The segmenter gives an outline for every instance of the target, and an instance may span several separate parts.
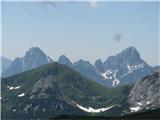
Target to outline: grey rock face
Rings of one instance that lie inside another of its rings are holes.
[[[160,73],[154,73],[152,74],[151,74],[147,76],[143,79],[141,81],[137,81],[133,87],[130,93],[129,98],[129,103],[130,103],[132,107],[139,107],[139,109],[152,109],[159,108],[160,106],[160,77]]]
[[[124,67],[124,64],[128,64],[132,65],[134,64],[138,64],[142,61],[138,52],[134,47],[131,47],[127,48],[115,56],[112,56],[107,59],[104,63],[105,67],[109,66],[116,67],[116,68],[119,67]],[[108,63],[118,63],[116,64],[111,64],[111,65]]]
[[[109,58],[102,64],[106,67],[104,68],[110,69],[125,68],[127,68],[127,64],[133,66],[133,65],[137,65],[140,64],[145,63],[140,57],[140,56],[137,50],[133,47],[130,47],[124,50],[120,53],[114,56],[107,57]]]
[[[80,60],[74,63],[74,67],[81,70],[82,71],[86,71],[86,72],[93,71],[94,71],[94,67],[92,65],[89,61],[85,61],[81,59]],[[86,70],[88,69],[89,71]],[[84,70],[84,68],[85,68],[85,69]]]
[[[97,72],[102,73],[106,72],[105,71],[105,69],[101,60],[102,59],[99,59],[95,61],[95,65],[94,65]]]
[[[40,66],[44,64],[46,64],[52,62],[52,59],[50,58],[46,55],[45,54],[40,48],[36,47],[33,47],[29,49],[26,53],[24,57],[20,58],[15,58],[8,68],[4,71],[3,70],[2,77],[6,77],[10,76],[26,71]]]
[[[56,90],[57,92],[56,88],[57,90],[56,85],[56,78],[53,76],[48,76],[43,78],[42,78],[37,82],[35,84],[32,90],[31,95],[32,93],[32,98],[33,98],[37,99],[36,98],[40,99],[38,98],[43,98],[47,99],[51,96],[52,96],[53,93],[55,96]]]
[[[47,56],[45,54],[41,49],[37,47],[32,47],[34,48],[30,48],[26,53],[23,59],[23,69],[24,71],[32,69],[44,64],[46,64],[52,62],[51,58],[50,58]]]
[[[21,73],[23,70],[22,63],[23,65],[22,60],[22,58],[17,58],[19,57],[15,58],[14,60],[7,69],[4,70],[2,74],[2,77],[5,77],[13,75],[19,73]]]
[[[109,81],[104,81],[104,80],[99,71],[96,70],[98,69],[94,68],[96,67],[92,65],[89,61],[85,61],[81,59],[80,60],[74,63],[73,64],[73,69],[74,69],[79,72],[83,75],[96,82],[104,86],[106,86],[111,87],[112,85],[113,84]]]
[[[70,66],[71,67],[72,67],[72,63],[71,62],[65,55],[61,55],[58,60],[59,63]]]
[[[103,78],[97,74],[94,67],[89,61],[85,61],[80,59],[80,60],[74,63],[73,66],[74,69],[82,74],[95,81],[100,83],[100,79]]]

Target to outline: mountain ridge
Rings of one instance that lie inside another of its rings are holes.
[[[17,119],[24,118],[28,119],[33,118],[42,118],[44,119],[58,116],[62,114],[69,115],[85,115],[111,117],[121,116],[132,113],[140,112],[145,110],[157,108],[157,102],[151,102],[152,104],[146,107],[141,107],[142,103],[138,101],[132,102],[130,95],[131,96],[140,96],[145,94],[150,95],[149,89],[150,87],[154,88],[158,85],[160,85],[159,73],[153,73],[147,76],[143,80],[137,81],[134,85],[130,85],[113,88],[107,88],[89,79],[81,74],[75,70],[65,65],[55,62],[53,62],[25,72],[3,79],[2,80],[2,118],[11,118]],[[142,83],[143,83],[149,86],[143,91],[138,91],[142,89],[136,89],[138,84],[138,88],[143,87]],[[157,91],[150,93],[154,96],[160,96]],[[137,109],[136,103],[142,109]]]
[[[80,59],[79,60],[72,63],[65,55],[61,55],[58,59],[58,62],[62,64],[67,65],[72,68],[84,75],[90,79],[91,79],[102,85],[109,87],[114,87],[126,84],[130,84],[142,78],[153,71],[153,68],[146,63],[143,59],[142,60],[138,51],[137,51],[135,47],[132,46],[125,49],[119,53],[114,56],[109,56],[103,63],[101,59],[96,60],[94,65],[87,61]],[[9,76],[38,67],[38,66],[52,62],[53,60],[46,55],[45,54],[41,49],[37,47],[34,47],[29,49],[26,53],[24,57],[20,58],[15,58],[15,59],[7,70],[3,72],[2,77],[6,77]]]
[[[76,70],[97,82],[108,87],[114,87],[120,85],[133,83],[133,82],[143,78],[145,76],[153,71],[153,68],[147,64],[144,60],[141,59],[140,55],[136,49],[137,48],[132,47],[128,47],[119,53],[114,56],[109,56],[106,61],[102,62],[101,58],[96,60],[94,65],[91,64],[84,61],[79,61],[75,62],[78,64],[79,62],[79,66],[76,66]],[[89,72],[87,71],[93,71],[91,72],[87,73]]]
[[[80,106],[87,108],[92,106],[92,110],[97,109],[104,107],[111,107],[112,105],[119,104],[124,102],[128,93],[123,93],[124,90],[129,88],[124,87],[113,89],[104,87],[82,75],[78,72],[65,65],[62,65],[58,63],[51,63],[44,65],[26,72],[3,79],[2,79],[2,116],[4,117],[17,119],[22,117],[23,114],[23,118],[37,118],[38,115],[41,118],[48,117],[54,114],[55,116],[63,113],[82,114],[87,114]],[[12,104],[12,107],[7,105]],[[7,113],[8,117],[4,115]],[[75,110],[72,112],[70,111]]]

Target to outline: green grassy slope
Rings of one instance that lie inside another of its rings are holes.
[[[117,88],[107,88],[98,84],[95,82],[82,75],[69,67],[55,62],[56,63],[51,63],[29,71],[13,76],[3,79],[2,80],[2,116],[5,116],[6,112],[8,114],[13,114],[12,110],[15,108],[19,110],[21,115],[25,104],[33,103],[33,101],[28,100],[31,96],[36,83],[43,79],[44,81],[50,79],[49,81],[51,82],[52,87],[50,90],[46,89],[45,93],[49,94],[51,97],[48,98],[48,108],[50,103],[49,101],[50,99],[55,100],[60,102],[65,101],[65,105],[68,104],[75,107],[75,106],[72,101],[73,101],[85,107],[92,106],[90,107],[97,108],[110,106],[112,105],[124,103],[127,99],[127,98],[130,88],[129,86],[125,86]],[[21,86],[21,88],[16,90],[10,90],[6,87],[9,86]],[[17,95],[22,94],[20,93],[25,93],[25,96],[17,99]],[[39,101],[38,97],[37,99],[34,99],[34,102]],[[16,104],[21,104],[21,106],[17,107]],[[43,97],[41,102],[38,103],[43,104]],[[55,111],[50,111],[51,113]],[[32,112],[32,110],[29,111]]]

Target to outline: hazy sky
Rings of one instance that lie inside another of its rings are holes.
[[[26,50],[27,50],[31,47],[36,46],[40,47],[44,52],[54,60],[57,60],[60,55],[64,54],[70,58],[72,62],[78,60],[79,58],[90,61],[93,63],[96,59],[100,58],[104,61],[108,56],[116,54],[122,50],[130,46],[135,46],[140,53],[142,58],[146,61],[151,65],[158,65],[159,59],[159,34],[160,34],[158,29],[159,25],[159,4],[156,2],[98,2],[100,3],[92,2],[47,2],[2,2],[2,55],[8,58],[13,59],[18,56],[20,57],[24,56]]]

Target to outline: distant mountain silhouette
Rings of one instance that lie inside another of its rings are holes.
[[[26,52],[24,57],[20,58],[18,57],[13,60],[7,69],[6,68],[4,72],[3,70],[2,77],[6,77],[14,75],[28,70],[41,66],[41,65],[49,63],[53,61],[53,60],[44,53],[40,48],[36,47],[33,47],[31,48]]]

